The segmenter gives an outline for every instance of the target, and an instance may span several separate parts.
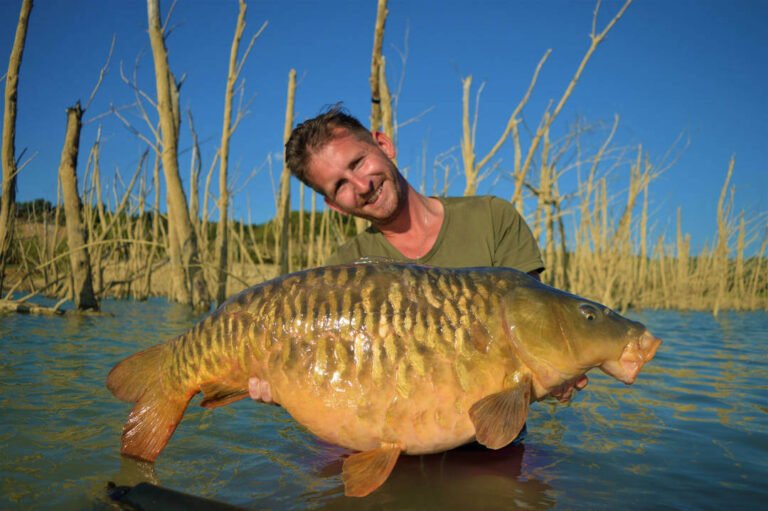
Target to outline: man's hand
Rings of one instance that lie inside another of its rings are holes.
[[[273,404],[271,388],[268,382],[255,377],[251,377],[248,382],[248,388],[250,397],[254,400],[269,404]]]
[[[562,403],[565,403],[571,400],[575,392],[584,389],[588,384],[588,377],[585,375],[581,375],[580,377],[565,383],[553,390],[550,394]]]

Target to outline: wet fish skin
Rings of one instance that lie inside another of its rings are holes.
[[[345,461],[344,478],[348,494],[367,494],[384,481],[400,452],[415,454],[445,450],[475,439],[496,449],[513,440],[524,422],[528,404],[596,366],[627,383],[633,382],[641,366],[652,357],[660,342],[641,326],[596,303],[550,288],[520,272],[504,268],[443,269],[397,264],[362,264],[313,269],[282,277],[241,292],[184,335],[126,359],[113,369],[106,384],[118,398],[136,403],[123,430],[123,454],[153,461],[168,441],[193,394],[204,392],[203,406],[216,407],[245,397],[250,376],[269,382],[273,398],[299,422],[322,439],[362,452]]]

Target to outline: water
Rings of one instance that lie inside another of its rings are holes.
[[[196,319],[184,308],[157,299],[142,303],[107,301],[102,307],[114,317],[41,317],[18,315],[0,316],[0,509],[112,509],[105,492],[106,481],[128,484],[149,481],[174,489],[254,509],[414,509],[756,509],[768,498],[768,313],[723,313],[717,320],[707,313],[635,312],[628,315],[643,322],[665,341],[654,360],[644,369],[635,385],[628,386],[592,371],[590,386],[569,405],[537,403],[532,406],[525,445],[494,451],[468,447],[437,455],[401,458],[385,485],[365,499],[344,498],[340,477],[342,449],[319,442],[297,425],[281,408],[244,401],[211,411],[193,405],[155,466],[119,457],[119,436],[130,406],[115,399],[103,385],[108,371],[120,358],[186,330]]]

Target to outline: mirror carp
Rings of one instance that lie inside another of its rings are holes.
[[[273,401],[286,409],[294,419],[322,440],[358,451],[344,460],[342,472],[346,495],[365,496],[385,482],[401,453],[420,454],[444,451],[475,440],[494,450],[513,442],[524,425],[530,404],[581,378],[590,369],[597,368],[627,384],[633,383],[643,365],[652,359],[661,342],[643,326],[595,302],[550,287],[523,273],[509,268],[474,268],[450,269],[391,263],[366,263],[316,268],[282,276],[242,291],[181,336],[128,357],[110,370],[106,385],[118,399],[135,403],[123,430],[121,453],[153,462],[167,444],[194,394],[203,392],[202,407],[215,408],[248,397],[248,381],[254,377],[269,384]]]

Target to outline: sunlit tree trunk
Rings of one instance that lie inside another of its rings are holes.
[[[2,202],[0,206],[0,295],[3,291],[5,272],[13,240],[15,213],[16,178],[17,172],[15,154],[15,133],[19,71],[23,54],[29,18],[32,6],[32,0],[24,0],[22,5],[13,46],[10,57],[8,69],[5,79],[6,83],[4,109],[2,144],[2,170],[3,174],[2,193]]]
[[[244,0],[239,1],[239,12],[233,40],[231,47],[224,106],[224,115],[220,153],[219,182],[219,199],[218,203],[219,221],[216,238],[215,252],[216,262],[216,300],[219,305],[227,298],[227,284],[228,224],[228,209],[229,205],[228,176],[229,146],[233,128],[232,121],[232,107],[234,90],[237,78],[237,57],[240,43],[245,27],[245,19],[247,6]]]
[[[149,33],[154,60],[157,95],[157,105],[162,136],[162,161],[167,190],[169,221],[169,245],[172,261],[171,271],[175,273],[174,278],[175,285],[171,293],[171,298],[199,309],[208,308],[208,292],[200,266],[196,235],[189,216],[188,205],[181,181],[178,164],[178,130],[179,126],[178,103],[178,89],[169,68],[167,55],[159,13],[158,0],[147,0]],[[181,265],[173,264],[174,260]]]
[[[289,272],[289,258],[288,247],[290,227],[290,172],[288,168],[284,163],[281,176],[276,231],[278,237],[276,245],[276,255],[275,259],[279,267],[279,274],[284,274]],[[285,120],[284,129],[284,143],[287,143],[290,136],[293,124],[295,91],[296,81],[296,73],[294,69],[290,69],[289,78]]]
[[[372,132],[379,131],[382,125],[381,99],[380,88],[380,69],[382,65],[382,49],[384,32],[387,14],[387,0],[378,0],[377,11],[377,15],[375,24],[373,48],[372,52],[371,69],[369,80],[371,91],[371,105],[370,128]]]
[[[316,233],[317,203],[317,194],[313,189],[311,192],[310,220],[309,227],[307,254],[307,267],[315,267],[316,255],[318,251],[316,242],[318,237]]]
[[[387,0],[378,0],[377,9],[377,15],[375,23],[370,75],[369,80],[371,92],[371,105],[370,130],[374,132],[382,130],[382,100],[381,87],[383,62],[382,51],[384,32],[388,12],[387,7]],[[355,216],[355,226],[358,233],[366,229],[369,224],[366,220]],[[388,107],[391,113],[391,103]]]
[[[299,268],[304,268],[306,263],[305,254],[306,250],[305,239],[305,204],[304,206],[305,198],[305,185],[300,181],[299,188],[299,218],[298,233],[296,237],[298,244],[298,248],[296,251],[296,256]]]
[[[67,234],[73,286],[74,301],[77,310],[94,310],[98,311],[99,307],[94,294],[92,280],[92,275],[88,250],[86,249],[87,238],[80,219],[81,202],[77,190],[77,180],[76,173],[81,125],[82,111],[79,101],[75,106],[67,109],[67,124],[64,145],[62,151],[59,172],[63,194]]]

